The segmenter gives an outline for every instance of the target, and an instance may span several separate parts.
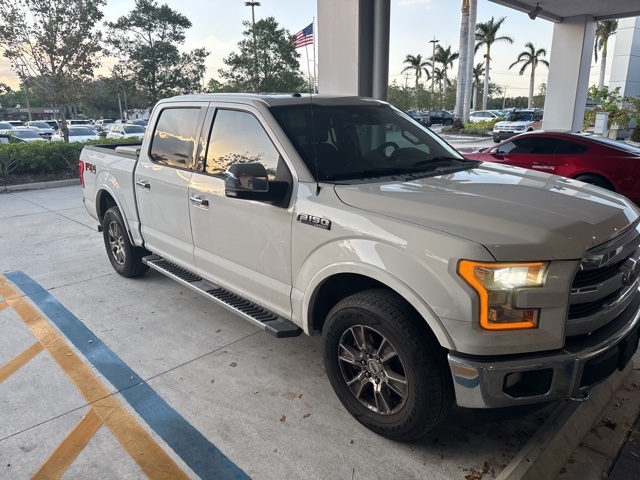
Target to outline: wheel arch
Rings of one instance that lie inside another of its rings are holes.
[[[437,316],[425,301],[412,289],[407,285],[387,272],[367,265],[355,265],[351,264],[347,270],[344,265],[332,265],[318,273],[307,290],[303,301],[304,323],[303,327],[308,334],[320,333],[327,315],[333,306],[346,297],[365,290],[376,288],[383,288],[388,289],[407,301],[410,307],[424,320],[426,325],[435,336],[442,347],[449,349],[454,349],[453,341]]]
[[[596,171],[590,170],[588,171],[581,171],[573,173],[570,178],[575,180],[582,181],[578,179],[581,177],[596,177],[600,179],[610,186],[610,191],[617,192],[615,184],[604,175]],[[590,183],[589,181],[584,183]]]
[[[95,204],[96,212],[100,225],[102,225],[104,216],[107,210],[113,207],[117,207],[121,215],[126,227],[127,235],[133,245],[141,245],[141,243],[135,241],[126,211],[116,195],[105,187],[101,186],[96,194],[96,202]]]

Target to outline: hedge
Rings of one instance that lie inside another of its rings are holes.
[[[34,174],[68,172],[76,172],[81,150],[88,143],[43,142],[31,142],[29,143],[0,144],[0,177],[4,177],[10,174]],[[89,142],[90,144],[111,143],[119,143],[119,140],[107,139]],[[130,142],[130,138],[125,141]]]

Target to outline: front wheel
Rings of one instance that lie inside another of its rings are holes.
[[[120,212],[117,207],[111,207],[106,212],[103,218],[103,236],[104,242],[110,262],[117,273],[125,277],[133,277],[141,275],[150,268],[142,262],[142,258],[150,253],[145,249],[141,247],[136,247],[131,244]]]
[[[340,301],[329,313],[323,331],[325,369],[335,392],[346,409],[364,426],[381,435],[394,440],[407,441],[416,439],[427,433],[445,418],[453,401],[453,390],[445,353],[419,316],[404,299],[389,290],[377,289],[355,294]]]

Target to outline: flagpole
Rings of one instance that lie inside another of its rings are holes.
[[[309,60],[308,53],[308,45],[305,45],[306,59],[308,74],[309,82],[309,86],[311,90],[311,80],[310,69],[308,64]]]
[[[313,41],[314,39],[313,48],[313,53],[314,53],[313,57],[314,71],[313,82],[312,93],[316,93],[316,86],[318,82],[316,70],[316,46],[317,30],[316,26],[315,17],[313,17],[313,35],[314,33]]]

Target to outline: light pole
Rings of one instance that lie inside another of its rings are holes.
[[[258,75],[258,56],[256,35],[255,28],[255,13],[254,8],[261,5],[260,2],[254,1],[246,1],[245,6],[251,7],[252,13],[252,30],[254,46],[255,64],[254,75],[254,79],[256,90],[257,90],[259,80]]]
[[[435,38],[428,43],[432,43],[432,64],[431,87],[431,97],[430,102],[431,106],[431,110],[433,110],[434,98],[435,71],[435,54],[436,44],[440,41]]]

